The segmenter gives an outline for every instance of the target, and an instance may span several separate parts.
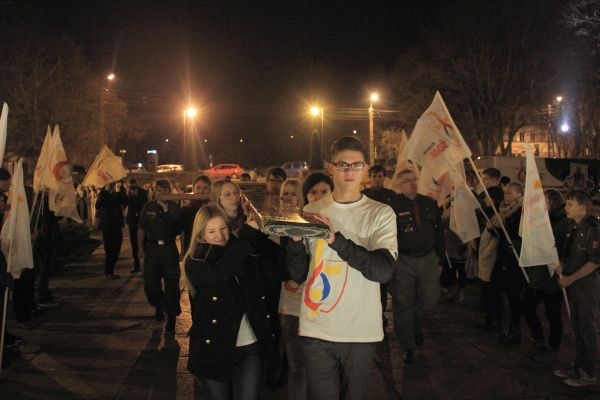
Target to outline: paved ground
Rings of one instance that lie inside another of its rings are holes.
[[[178,320],[175,337],[165,338],[162,324],[153,320],[153,309],[147,305],[142,286],[142,275],[130,275],[129,245],[126,241],[117,269],[122,275],[120,280],[110,281],[103,277],[103,249],[99,249],[88,263],[67,266],[52,282],[55,295],[61,299],[61,305],[39,318],[37,327],[25,329],[10,322],[10,329],[27,338],[21,347],[22,357],[14,360],[10,368],[2,373],[0,384],[0,399],[204,399],[202,389],[186,369],[189,342],[186,333],[190,325],[189,306],[186,293],[182,293],[183,313]],[[431,327],[425,333],[426,341],[414,365],[404,366],[396,338],[390,330],[377,350],[377,368],[373,369],[369,400],[402,399],[600,399],[600,386],[582,389],[573,389],[565,386],[551,374],[552,365],[540,365],[526,357],[530,344],[525,334],[522,346],[506,348],[496,343],[496,334],[482,334],[475,326],[482,316],[477,309],[478,287],[468,286],[466,303],[462,305],[440,304]],[[558,362],[567,362],[572,346],[572,336],[568,328]],[[286,399],[286,387],[274,392],[264,389],[262,399]]]

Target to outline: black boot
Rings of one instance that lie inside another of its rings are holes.
[[[168,314],[167,316],[167,320],[165,328],[165,332],[172,333],[176,332],[175,331],[176,317],[174,314]]]
[[[500,335],[499,342],[500,343],[506,346],[513,345],[519,345],[521,342],[521,334],[520,330],[516,330],[510,329],[509,333]]]

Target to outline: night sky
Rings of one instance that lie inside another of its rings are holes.
[[[364,135],[368,128],[367,113],[347,119],[343,110],[349,108],[368,108],[368,93],[375,89],[383,95],[379,108],[394,108],[387,78],[396,61],[407,48],[418,42],[418,30],[436,10],[436,2],[406,1],[371,1],[359,2],[337,1],[85,1],[36,1],[51,30],[66,31],[83,49],[93,69],[102,77],[112,71],[118,76],[111,89],[128,103],[130,114],[142,119],[150,133],[146,141],[151,147],[168,137],[176,141],[182,130],[182,110],[188,104],[199,106],[201,114],[197,121],[200,136],[209,139],[213,145],[224,146],[242,136],[249,145],[291,136],[306,139],[299,148],[305,149],[313,126],[307,114],[308,107],[316,102],[325,108],[325,130],[331,139],[356,129]]]

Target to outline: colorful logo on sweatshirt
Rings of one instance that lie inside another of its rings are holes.
[[[341,260],[334,260],[324,259],[323,255],[326,243],[322,238],[316,242],[314,255],[311,260],[309,272],[309,277],[304,292],[304,303],[309,310],[308,313],[309,317],[315,317],[320,313],[330,313],[336,308],[344,293],[348,278],[348,264]]]

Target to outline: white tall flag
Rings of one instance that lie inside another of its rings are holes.
[[[526,148],[526,178],[523,205],[523,212],[521,222],[521,232],[522,242],[519,263],[520,266],[531,266],[548,265],[551,274],[559,261],[553,233],[546,204],[542,185],[533,153],[529,144]]]
[[[437,179],[450,169],[450,165],[458,163],[470,156],[471,152],[454,122],[439,92],[437,91],[431,104],[418,120],[405,149],[399,158],[403,160],[410,160],[422,166],[426,164],[430,166],[430,174]],[[444,159],[450,162],[444,162]]]
[[[439,207],[443,206],[447,202],[448,196],[454,193],[454,188],[459,180],[465,181],[465,174],[464,165],[461,159],[459,163],[452,165],[448,164],[450,167],[448,171],[438,178],[435,178],[432,173],[432,168],[429,162],[424,165],[421,171],[418,181],[418,193],[432,198],[437,201]],[[439,162],[446,162],[444,159]]]
[[[5,152],[7,133],[7,124],[9,107],[8,107],[7,103],[4,103],[2,109],[0,117],[0,166],[1,168]]]
[[[29,211],[24,186],[23,177],[22,158],[17,163],[13,172],[11,185],[9,192],[8,201],[4,217],[4,222],[0,235],[2,246],[2,251],[6,255],[8,264],[8,271],[16,278],[20,278],[21,274],[24,269],[33,269],[33,260],[30,229]]]
[[[470,188],[468,188],[464,179],[458,179],[455,181],[454,196],[454,200],[452,204],[449,227],[461,240],[464,244],[478,237],[481,235],[475,210],[479,207],[479,203]]]
[[[120,180],[126,177],[127,173],[122,164],[121,160],[111,152],[105,144],[88,171],[82,183],[83,186],[89,186],[102,187],[109,183]]]
[[[33,181],[33,188],[35,193],[41,190],[42,173],[47,170],[47,165],[49,161],[49,149],[51,142],[52,135],[50,126],[48,126],[45,138],[35,167]]]
[[[76,211],[76,191],[73,185],[71,170],[60,136],[59,128],[57,124],[54,131],[49,149],[49,160],[46,171],[42,173],[43,179],[40,184],[49,188],[49,207],[56,215],[70,218],[78,222],[83,222]]]

